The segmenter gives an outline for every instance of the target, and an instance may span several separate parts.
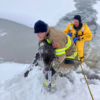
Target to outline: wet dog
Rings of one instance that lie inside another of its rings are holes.
[[[56,60],[55,51],[51,44],[49,44],[45,42],[44,42],[42,43],[41,43],[37,53],[36,54],[34,59],[29,69],[24,73],[24,77],[27,77],[29,73],[32,69],[32,68],[34,65],[37,66],[39,65],[44,67],[45,72],[46,71],[50,68],[51,64],[54,60],[55,58]]]

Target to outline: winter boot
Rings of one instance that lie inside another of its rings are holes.
[[[44,83],[43,86],[45,90],[51,93],[57,92],[55,91],[57,90],[55,84],[56,83],[50,84],[49,87],[46,79],[44,79]]]
[[[84,57],[78,57],[78,60],[82,62],[84,61]]]
[[[84,57],[80,57],[80,61],[83,62],[84,61]]]

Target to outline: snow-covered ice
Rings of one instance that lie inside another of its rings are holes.
[[[44,79],[43,70],[38,66],[39,67],[34,67],[34,69],[29,73],[28,77],[24,78],[24,73],[28,65],[25,65],[13,63],[14,64],[8,63],[9,64],[5,66],[7,67],[8,65],[8,69],[10,65],[10,67],[14,67],[13,70],[15,67],[15,72],[17,67],[22,67],[23,71],[20,72],[22,73],[17,73],[17,75],[13,76],[10,80],[2,81],[0,83],[1,88],[0,91],[0,100],[23,100],[21,99],[28,100],[53,100],[51,99],[60,100],[92,100],[90,95],[89,92],[88,88],[85,82],[84,77],[82,74],[80,65],[79,68],[75,71],[72,70],[69,74],[69,79],[65,78],[66,77],[58,77],[56,83],[57,90],[56,92],[52,94],[48,92],[47,93],[43,87],[43,83]],[[100,90],[100,72],[95,70],[90,70],[90,69],[84,62],[83,64],[83,68],[86,73],[88,73],[88,77],[90,75],[91,78],[88,78],[87,77],[89,85],[94,98],[94,100],[100,100],[100,94],[99,96]],[[98,78],[92,77],[91,77],[93,73],[94,74],[98,76]],[[5,65],[5,62],[4,64],[0,64],[0,67]],[[70,80],[68,79],[73,80],[73,82],[69,81]],[[8,70],[8,72],[6,73],[12,72]]]

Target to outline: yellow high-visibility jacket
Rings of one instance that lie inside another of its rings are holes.
[[[81,41],[80,39],[80,41],[76,41],[76,44],[78,52],[79,57],[83,57],[83,52],[84,42],[87,41],[91,40],[92,36],[92,34],[88,26],[86,26],[88,25],[83,23],[83,24],[81,28],[78,32],[77,37],[80,36]],[[73,23],[72,23],[68,24],[68,25],[64,31],[63,32],[67,34],[70,32],[73,33],[71,38],[73,39],[76,35],[76,29],[75,31]]]

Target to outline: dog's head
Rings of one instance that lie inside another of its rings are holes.
[[[55,55],[55,51],[53,47],[51,47],[53,46],[47,43],[42,43],[44,44],[41,44],[36,55],[35,59],[43,61],[45,67],[48,68],[49,68],[51,64],[56,57]]]
[[[42,55],[44,64],[45,64],[45,67],[50,67],[51,64],[56,57],[55,55],[55,51],[53,47],[51,47],[53,46],[47,43],[45,43],[44,46]]]

